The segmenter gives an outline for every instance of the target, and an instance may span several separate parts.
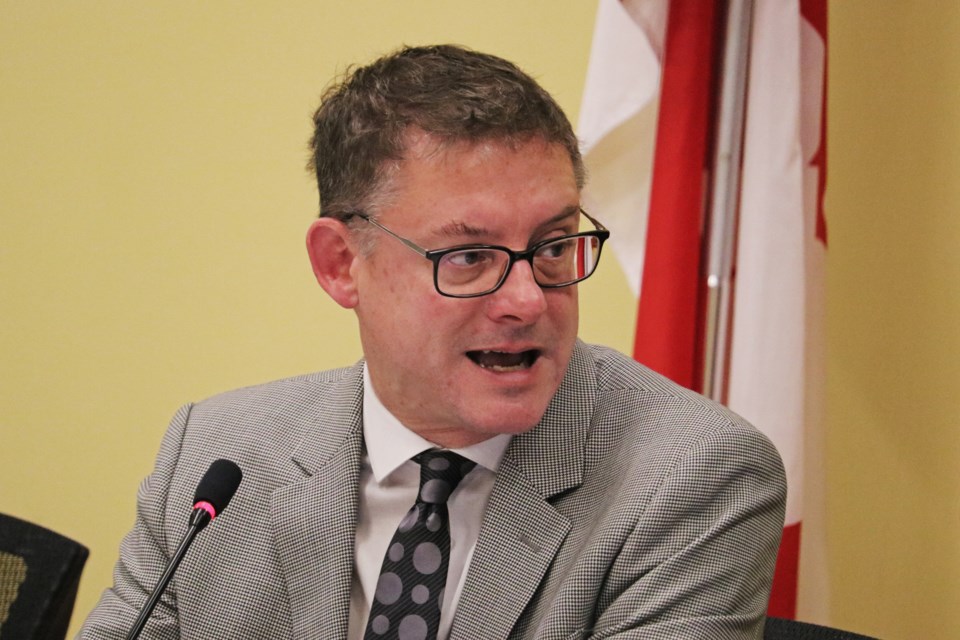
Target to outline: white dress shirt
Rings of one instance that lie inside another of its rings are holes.
[[[419,489],[419,465],[410,459],[418,453],[437,446],[404,427],[382,404],[373,390],[366,366],[364,372],[363,428],[366,450],[360,472],[359,501],[348,637],[352,640],[362,640],[385,553],[399,522],[414,503]],[[464,478],[447,501],[451,531],[451,549],[448,576],[441,616],[438,639],[448,637],[461,592],[500,461],[511,439],[509,435],[503,434],[474,445],[454,451],[478,464]]]

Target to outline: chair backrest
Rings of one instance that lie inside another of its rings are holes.
[[[0,513],[0,640],[63,640],[66,635],[82,570],[88,556],[88,549],[78,543],[43,527]]]
[[[780,618],[767,617],[763,640],[876,640],[878,639],[838,629]]]

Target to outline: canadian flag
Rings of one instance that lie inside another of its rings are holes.
[[[827,601],[821,518],[823,488],[818,463],[824,382],[822,289],[826,242],[823,200],[825,174],[826,0],[765,0],[753,4],[735,239],[734,276],[728,330],[716,339],[727,345],[724,402],[767,434],[779,449],[787,469],[789,502],[769,613],[783,618],[796,616],[801,533],[803,526],[805,617],[825,617]],[[716,131],[717,78],[727,3],[711,0],[600,0],[578,130],[591,180],[584,200],[612,231],[610,243],[639,302],[634,357],[689,388],[701,391],[705,344],[712,338],[704,334],[706,215]]]

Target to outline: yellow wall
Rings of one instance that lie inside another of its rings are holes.
[[[178,405],[225,389],[354,361],[360,353],[352,316],[325,300],[310,273],[301,238],[316,209],[314,188],[304,168],[310,115],[326,82],[349,63],[370,59],[403,43],[458,42],[508,57],[536,75],[575,119],[587,61],[594,11],[592,0],[378,1],[65,3],[0,1],[0,429],[0,510],[44,524],[84,542],[93,549],[78,599],[76,619],[85,615],[109,580],[119,540],[133,520],[135,486],[148,471],[166,422]],[[886,3],[846,0],[831,5],[829,213],[830,221],[829,305],[828,544],[833,622],[890,638],[949,638],[959,630],[960,572],[957,403],[958,369],[959,246],[960,162],[960,6],[939,2]],[[630,350],[633,303],[612,260],[582,291],[582,336]]]
[[[828,177],[829,254],[828,283],[828,535],[835,622],[890,638],[960,638],[960,221],[960,3],[935,0],[890,2],[840,0],[831,4]]]
[[[178,2],[25,2],[0,0],[0,318],[0,399],[0,510],[46,525],[86,543],[93,551],[83,578],[75,619],[84,616],[110,581],[118,543],[133,521],[136,486],[149,469],[167,421],[180,404],[229,388],[354,362],[361,354],[352,315],[327,301],[312,276],[304,248],[304,234],[316,211],[316,190],[304,169],[311,114],[326,83],[349,64],[369,60],[402,44],[455,42],[503,55],[535,74],[573,116],[577,113],[592,32],[595,3],[578,0],[390,1]],[[584,312],[584,334],[629,348],[632,306],[625,293],[610,315]],[[612,261],[600,283],[627,291]],[[584,287],[584,305],[600,306],[598,287]]]

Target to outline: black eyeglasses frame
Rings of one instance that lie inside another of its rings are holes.
[[[604,242],[610,237],[610,231],[581,207],[578,210],[595,226],[595,230],[549,238],[543,240],[522,251],[516,251],[502,245],[476,244],[468,244],[433,250],[424,249],[412,241],[397,234],[362,211],[352,211],[337,217],[345,222],[353,217],[357,217],[385,232],[419,255],[433,262],[433,277],[435,290],[442,296],[462,299],[480,297],[494,293],[503,285],[517,261],[523,260],[529,262],[536,281],[536,271],[533,267],[533,257],[543,246],[563,240],[568,240],[572,238],[593,237],[599,240],[594,267],[587,275],[572,281],[559,284],[543,284],[537,281],[538,286],[545,289],[566,287],[583,281],[593,275],[599,262]],[[440,262],[443,257],[451,253],[470,250],[497,250],[507,254],[509,260],[500,278],[494,286],[484,292],[465,294],[452,294],[442,290],[438,279]]]

